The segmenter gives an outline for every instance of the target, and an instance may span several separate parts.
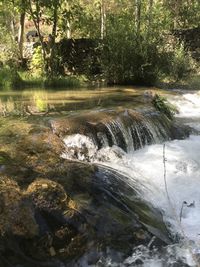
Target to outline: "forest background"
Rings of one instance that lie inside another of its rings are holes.
[[[194,85],[199,84],[200,36],[200,2],[196,0],[114,0],[107,1],[100,0],[0,0],[0,85],[3,89],[38,85],[58,87],[77,86],[90,83],[124,84],[155,85],[167,83],[174,83],[188,81]]]

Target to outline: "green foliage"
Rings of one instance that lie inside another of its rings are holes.
[[[8,67],[2,67],[0,70],[0,87],[2,87],[4,89],[17,88],[21,86],[22,82],[22,81],[19,75],[16,70],[11,68],[7,66]]]
[[[157,40],[150,39],[147,41],[147,37],[146,32],[142,32],[138,35],[134,30],[134,25],[130,25],[130,20],[125,16],[117,20],[114,17],[112,20],[112,28],[110,33],[105,40],[105,45],[103,63],[103,69],[105,73],[107,79],[112,83],[133,84],[133,83],[150,85],[154,84],[158,77],[159,73],[160,65],[159,67],[160,60],[160,56],[157,45]]]
[[[65,77],[61,76],[49,78],[38,76],[35,75],[37,74],[33,74],[30,72],[21,72],[19,73],[24,86],[27,87],[35,87],[54,88],[52,89],[61,88],[72,88],[84,86],[85,81],[83,77],[81,76],[67,76]]]
[[[60,77],[56,78],[54,77],[50,79],[45,79],[43,83],[43,86],[46,88],[71,88],[80,87],[81,85],[80,79],[78,77],[74,77],[72,76],[70,77]]]
[[[38,110],[38,111],[42,112],[47,111],[48,107],[46,96],[41,92],[40,91],[36,91],[34,94],[33,100],[34,100],[35,105]]]
[[[178,28],[184,28],[182,29],[197,27],[199,26],[200,14],[200,1],[198,0],[186,0],[178,1],[170,0],[168,1],[164,1],[163,5],[166,6],[168,13],[169,11],[169,15],[171,22],[171,29]]]
[[[14,9],[10,2],[5,0],[0,0],[0,51],[0,61],[6,64],[7,62],[11,63],[12,61],[12,65],[16,65],[18,58],[18,50],[17,45],[14,39],[14,35],[15,33],[13,28],[12,27],[12,22],[14,22],[14,18],[16,14]]]
[[[188,84],[189,84],[191,89],[196,90],[200,90],[200,75],[195,75],[193,76],[188,79]]]
[[[194,61],[190,55],[185,49],[183,44],[177,44],[174,50],[170,64],[171,76],[177,81],[186,77],[189,76],[194,69],[195,68],[195,64]]]
[[[30,68],[31,72],[33,75],[34,76],[38,77],[43,76],[45,72],[44,70],[45,66],[42,53],[42,48],[43,47],[39,46],[35,48],[34,51],[32,59],[30,63]]]
[[[59,65],[62,60],[62,55],[58,55],[57,47],[55,43],[61,38],[86,38],[98,41],[101,37],[102,39],[99,44],[103,51],[103,57],[100,56],[98,51],[94,49],[94,57],[89,55],[89,60],[82,62],[85,66],[83,74],[88,76],[91,75],[96,75],[95,61],[97,57],[98,65],[99,77],[105,77],[110,83],[127,84],[134,84],[132,83],[151,85],[155,84],[160,77],[169,76],[177,81],[186,77],[191,73],[196,66],[188,53],[182,44],[181,45],[175,40],[176,45],[172,44],[170,49],[165,45],[166,36],[169,36],[170,30],[190,28],[199,26],[200,10],[200,1],[196,0],[169,1],[163,0],[159,1],[147,0],[136,1],[128,0],[111,0],[106,2],[105,0],[76,0],[72,1],[60,0],[0,0],[0,61],[7,63],[11,66],[16,65],[19,58],[19,48],[15,40],[18,35],[18,28],[15,26],[20,24],[20,15],[24,13],[33,22],[39,34],[40,46],[35,49],[33,57],[30,63],[31,76],[36,82],[54,86],[55,83],[61,84],[66,82],[61,79],[57,79],[53,77],[64,73],[64,67]],[[47,45],[43,43],[41,35],[42,31],[42,22],[51,34]],[[72,68],[65,73],[77,74],[75,63]],[[75,50],[73,53],[79,58],[79,53]],[[67,78],[67,83],[71,84],[71,81]],[[50,76],[47,80],[43,76]],[[101,34],[103,26],[103,35]],[[172,47],[175,47],[173,52]]]
[[[155,96],[153,98],[152,103],[155,108],[162,113],[164,113],[169,119],[173,119],[174,114],[178,113],[178,109],[175,106],[168,102],[166,98],[161,96],[157,94],[155,94]]]

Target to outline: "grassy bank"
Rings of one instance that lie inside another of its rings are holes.
[[[34,87],[53,88],[67,88],[80,87],[84,86],[84,81],[83,77],[79,76],[59,76],[48,79],[46,77],[36,76],[32,75],[27,72],[20,72],[19,74],[22,81],[24,87]]]
[[[19,72],[15,70],[8,67],[3,67],[0,71],[0,90],[19,89],[23,89],[29,87],[55,88],[69,88],[82,87],[86,85],[86,80],[84,77],[80,76],[62,76],[54,77],[50,79],[48,79],[45,77],[31,75],[30,73],[26,72]]]
[[[93,79],[89,80],[84,76],[59,76],[48,79],[44,77],[32,74],[27,71],[17,71],[8,67],[4,67],[0,69],[0,90],[8,90],[12,89],[19,90],[26,88],[47,88],[45,89],[77,88],[91,86],[97,86],[101,85],[106,86],[107,82],[106,80],[98,79]],[[159,88],[170,89],[181,89],[196,90],[200,90],[200,74],[193,74],[181,79],[177,81],[173,79],[173,77],[168,76],[167,78],[163,77],[153,85]],[[119,84],[125,86],[128,84]]]

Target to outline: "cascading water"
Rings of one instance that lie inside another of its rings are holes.
[[[161,210],[165,221],[176,244],[167,246],[163,253],[153,252],[142,246],[134,248],[132,255],[119,265],[112,263],[111,259],[106,259],[102,260],[104,266],[144,266],[148,267],[183,266],[183,263],[178,264],[180,260],[189,266],[199,266],[200,242],[200,231],[199,227],[200,223],[200,136],[196,135],[191,135],[188,139],[180,140],[166,141],[165,146],[165,150],[163,150],[163,144],[153,144],[167,139],[170,132],[165,130],[161,122],[159,125],[147,117],[144,124],[137,123],[129,128],[119,118],[111,123],[105,123],[105,128],[109,134],[104,134],[100,131],[97,135],[101,140],[102,145],[100,148],[91,136],[82,134],[73,134],[63,138],[67,148],[67,152],[62,155],[66,158],[75,158],[82,161],[89,161],[101,166],[107,166],[124,174],[128,179],[128,183],[139,186],[140,196],[157,208]],[[178,107],[180,112],[177,116],[186,124],[198,130],[200,129],[200,93],[188,94],[180,96],[176,96],[171,99]],[[119,140],[124,140],[125,146],[122,145]],[[109,135],[111,136],[112,142],[109,142]],[[130,120],[129,115],[126,120]],[[134,151],[139,148],[140,150]]]

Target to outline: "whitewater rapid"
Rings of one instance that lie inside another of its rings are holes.
[[[175,259],[180,258],[190,266],[199,266],[196,259],[196,255],[200,254],[200,136],[196,135],[191,135],[188,139],[182,140],[165,141],[165,150],[163,144],[153,144],[136,151],[131,151],[127,153],[118,147],[103,147],[99,151],[90,138],[79,134],[65,137],[65,143],[69,148],[78,147],[80,148],[87,147],[89,160],[97,164],[103,164],[119,171],[129,177],[129,182],[135,184],[137,183],[141,185],[140,191],[141,197],[145,199],[161,210],[166,224],[175,240],[178,236],[177,242],[182,245],[170,246],[165,250],[168,255],[176,254]],[[200,93],[189,93],[179,96],[170,97],[170,101],[178,107],[180,113],[176,116],[182,119],[188,125],[195,128],[196,130],[200,130]],[[131,265],[131,261],[140,255],[146,255],[144,260],[145,264],[140,266],[150,267],[151,266],[157,267],[172,266],[166,264],[167,260],[163,260],[160,256],[152,256],[143,248],[139,248],[138,251],[134,251],[132,257],[130,257],[120,266],[125,266],[127,260]],[[79,160],[88,160],[84,158],[84,152],[77,156]],[[65,157],[71,158],[69,150]]]

